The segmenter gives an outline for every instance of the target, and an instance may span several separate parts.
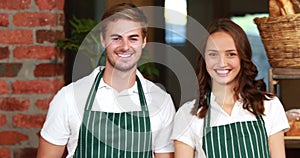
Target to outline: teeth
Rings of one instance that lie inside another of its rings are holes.
[[[230,71],[228,70],[217,70],[216,72],[220,74],[226,74]]]
[[[132,55],[130,54],[118,54],[118,56],[123,58],[130,57]]]

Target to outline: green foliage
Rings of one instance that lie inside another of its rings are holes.
[[[97,25],[97,21],[95,21],[91,19],[83,19],[85,18],[80,19],[73,16],[73,18],[69,21],[71,25],[71,37],[69,38],[62,39],[57,41],[57,43],[56,43],[58,48],[62,48],[64,50],[78,51],[82,42],[88,33]]]

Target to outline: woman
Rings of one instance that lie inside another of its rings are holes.
[[[265,83],[261,80],[255,80],[258,72],[256,67],[251,60],[252,54],[250,44],[244,31],[236,24],[230,20],[221,18],[211,23],[208,28],[209,36],[198,58],[198,68],[197,72],[200,96],[198,100],[194,100],[186,103],[179,109],[176,115],[172,138],[174,139],[175,145],[175,157],[180,158],[206,157],[209,158],[248,158],[285,158],[284,136],[284,132],[289,129],[288,123],[283,106],[277,97],[265,91]]]

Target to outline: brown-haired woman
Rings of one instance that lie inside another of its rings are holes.
[[[242,158],[285,158],[284,137],[284,132],[290,128],[282,105],[279,99],[275,96],[265,91],[265,83],[261,80],[256,80],[258,72],[257,68],[251,60],[252,53],[250,44],[245,33],[240,26],[228,19],[222,18],[214,21],[208,27],[209,36],[198,58],[198,68],[197,72],[200,95],[198,99],[185,103],[178,111],[175,118],[173,133],[172,137],[175,142],[175,157],[180,158],[204,157],[211,158]]]

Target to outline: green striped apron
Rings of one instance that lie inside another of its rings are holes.
[[[95,111],[91,110],[100,81],[103,75],[104,69],[98,73],[90,91],[85,107],[83,119],[80,129],[78,142],[76,150],[74,154],[74,158],[152,158],[152,138],[150,121],[149,114],[142,86],[138,77],[136,76],[137,80],[138,92],[142,111],[134,111],[118,113]]]
[[[268,144],[268,138],[264,124],[264,119],[260,116],[258,116],[256,121],[235,122],[230,124],[213,127],[210,127],[210,109],[204,119],[204,125],[203,132],[204,136],[202,141],[203,145],[202,146],[207,158],[270,158],[270,154]],[[210,100],[207,102],[210,108]]]

